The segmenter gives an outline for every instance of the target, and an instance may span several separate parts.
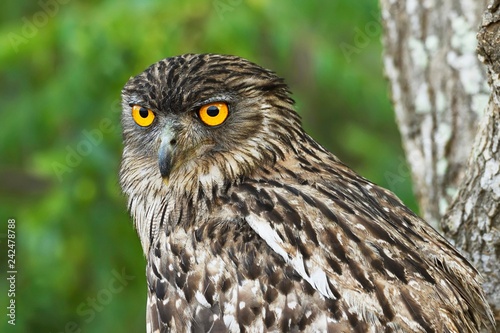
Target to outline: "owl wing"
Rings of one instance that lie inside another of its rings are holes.
[[[377,186],[358,176],[348,174],[343,176],[344,182],[326,180],[293,182],[289,179],[284,182],[273,180],[245,181],[229,194],[228,203],[236,214],[243,214],[245,221],[265,242],[274,251],[326,300],[332,300],[328,304],[331,317],[330,327],[336,323],[346,323],[358,329],[364,327],[392,328],[396,331],[422,331],[477,332],[482,323],[487,325],[489,311],[483,307],[486,303],[478,281],[478,274],[463,257],[446,242],[435,230],[409,210],[390,192]],[[357,177],[352,182],[345,176]]]

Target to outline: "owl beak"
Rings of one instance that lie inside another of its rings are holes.
[[[161,137],[161,141],[158,153],[159,168],[162,177],[167,180],[172,170],[173,164],[173,154],[177,144],[176,136],[174,132],[170,126],[167,126],[164,131],[163,135]]]

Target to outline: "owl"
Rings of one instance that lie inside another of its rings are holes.
[[[303,130],[287,85],[274,73],[240,57],[214,54],[187,54],[161,60],[128,81],[122,91],[122,124],[124,145],[120,173],[120,182],[147,261],[147,332],[476,332],[493,327],[493,317],[483,293],[479,274],[442,236],[409,209],[392,193],[361,177],[318,143]]]

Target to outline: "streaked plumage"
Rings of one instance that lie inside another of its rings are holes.
[[[304,132],[285,83],[273,73],[239,57],[208,54],[195,55],[189,54],[162,60],[129,80],[122,92],[123,108],[122,120],[124,144],[120,181],[146,257],[148,287],[147,332],[263,332],[268,331],[319,332],[479,332],[481,327],[492,327],[492,316],[483,294],[478,273],[445,239],[401,203],[395,195],[356,174]],[[213,102],[223,102],[229,106],[229,116],[220,126],[207,126],[200,119],[199,108]],[[137,126],[131,114],[133,105],[152,111],[155,120],[148,126]]]

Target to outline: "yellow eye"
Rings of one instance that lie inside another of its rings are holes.
[[[155,114],[149,109],[137,105],[133,105],[132,108],[132,116],[135,122],[140,126],[145,127],[150,126],[155,118]]]
[[[226,103],[222,102],[216,102],[214,103],[210,103],[205,105],[200,108],[199,112],[199,116],[202,122],[209,126],[216,126],[221,124],[225,121],[228,116],[228,107]]]

